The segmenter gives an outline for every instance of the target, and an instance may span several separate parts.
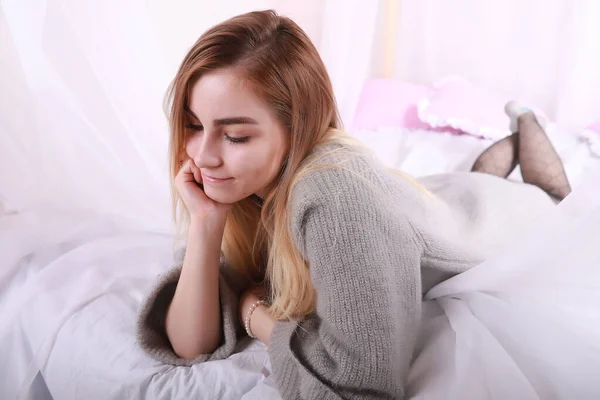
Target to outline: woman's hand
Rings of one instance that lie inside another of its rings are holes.
[[[255,309],[250,318],[250,330],[257,338],[267,345],[269,344],[269,339],[276,320],[269,314],[265,305],[259,305]],[[239,316],[242,326],[245,326],[245,319],[252,304],[259,300],[264,298],[267,292],[264,286],[251,286],[244,292],[240,298]]]
[[[231,205],[225,205],[214,201],[207,196],[201,186],[202,179],[200,170],[189,157],[183,163],[175,178],[175,186],[185,205],[192,219],[208,217],[216,217],[224,223],[226,219],[227,212],[231,209]]]

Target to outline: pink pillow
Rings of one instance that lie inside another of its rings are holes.
[[[419,102],[418,115],[420,119],[435,128],[451,127],[474,136],[497,140],[510,134],[509,125],[510,120],[504,112],[504,106],[510,99],[504,98],[458,77],[449,77],[435,83],[434,86],[437,90]]]
[[[413,129],[427,129],[431,127],[419,119],[417,109],[419,101],[433,94],[434,90],[429,87],[386,78],[376,78],[366,82],[359,99],[352,126],[352,130],[375,130],[379,128],[393,128],[397,127]]]
[[[599,134],[600,134],[600,120],[589,125],[586,129],[589,130],[593,131]]]

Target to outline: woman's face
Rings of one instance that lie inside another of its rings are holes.
[[[204,189],[208,197],[222,204],[232,204],[253,194],[264,198],[278,176],[289,149],[288,135],[279,123],[270,107],[252,91],[251,85],[230,70],[219,70],[204,75],[193,85],[188,110],[190,135],[186,145],[186,152],[201,171]]]

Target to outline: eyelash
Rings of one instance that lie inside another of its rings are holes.
[[[232,137],[226,134],[225,135],[225,140],[232,144],[239,144],[248,142],[250,138],[249,136],[242,137],[238,138]],[[195,131],[201,131],[203,130],[203,126],[201,125],[188,124],[184,127]]]
[[[231,137],[226,134],[225,136],[225,140],[226,140],[232,144],[236,144],[245,143],[249,141],[250,137],[248,136],[237,138]]]

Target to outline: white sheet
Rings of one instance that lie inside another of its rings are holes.
[[[171,239],[166,235],[132,230],[121,220],[117,223],[110,218],[85,215],[69,210],[46,207],[0,218],[0,253],[10,269],[3,269],[5,286],[0,301],[3,322],[15,321],[23,328],[16,330],[3,323],[0,328],[3,360],[18,360],[17,349],[29,354],[29,348],[39,351],[37,360],[50,393],[57,399],[85,398],[94,399],[155,399],[168,398],[279,399],[266,367],[268,357],[264,346],[259,342],[243,343],[238,353],[226,360],[197,365],[191,368],[175,368],[161,364],[149,358],[135,343],[134,333],[137,308],[156,276],[171,265],[174,259]],[[22,370],[4,362],[0,367],[0,398],[14,398],[15,383],[35,377],[36,369]],[[12,318],[17,303],[24,304],[19,318]]]
[[[471,399],[600,399],[600,383],[597,378],[600,367],[600,259],[597,246],[600,239],[600,169],[587,176],[572,194],[507,249],[479,265],[432,288],[425,297],[425,306],[434,311],[423,327],[422,340],[425,346],[413,364],[409,381],[409,394],[416,399],[444,399],[448,400]]]
[[[41,205],[24,213],[0,217],[0,258],[3,262],[0,272],[0,358],[7,361],[0,365],[0,398],[13,398],[16,391],[27,388],[40,368],[49,392],[56,398],[122,399],[167,398],[278,399],[266,351],[260,342],[244,343],[230,359],[197,365],[191,368],[163,366],[150,359],[134,343],[135,312],[143,296],[158,274],[170,266],[174,259],[171,239],[165,234],[140,229],[135,221],[46,205]],[[452,366],[463,365],[462,373],[473,373],[473,360],[468,358],[475,328],[487,333],[488,343],[499,343],[489,327],[499,320],[486,320],[486,310],[494,310],[493,316],[503,311],[508,320],[517,318],[513,308],[491,303],[480,291],[495,274],[502,277],[502,263],[511,268],[520,268],[527,260],[533,267],[528,283],[536,282],[539,265],[534,262],[541,252],[540,241],[530,238],[531,252],[517,249],[502,260],[490,261],[488,266],[432,290],[432,302],[442,307],[455,320],[433,319],[424,329],[435,328],[427,338],[434,336],[413,372],[410,390],[424,398],[449,398],[423,396],[428,390],[440,396],[440,387],[431,381],[436,377],[447,384],[452,382],[448,374]],[[367,132],[358,134],[388,163],[417,175],[456,170],[465,170],[486,143],[470,137],[424,132]],[[580,182],[584,174],[597,166],[594,159],[580,156],[586,148],[576,142],[567,141],[558,149],[565,156],[572,181]],[[451,341],[455,332],[462,332],[464,341],[459,348],[466,358],[453,361]],[[597,226],[580,226],[585,245],[599,238]],[[590,200],[592,193],[598,207],[598,192],[589,191],[571,201],[572,207]],[[521,296],[520,292],[511,292],[506,285],[492,288],[511,296]],[[563,214],[555,214],[554,225],[567,224]],[[577,227],[572,227],[568,241],[578,238]],[[581,253],[580,262],[590,261],[591,253]],[[590,275],[588,267],[588,283],[596,284],[597,275]],[[465,388],[457,384],[455,394],[464,394]],[[592,212],[589,206],[579,208],[579,213]],[[434,365],[449,367],[443,371],[435,370]],[[546,240],[561,240],[560,230],[556,230],[558,236]],[[18,364],[31,359],[36,354],[33,364]],[[438,357],[446,350],[445,363]],[[555,260],[568,262],[557,254]],[[44,381],[37,379],[38,390]],[[554,272],[566,269],[559,265]],[[558,273],[554,278],[565,278]]]

